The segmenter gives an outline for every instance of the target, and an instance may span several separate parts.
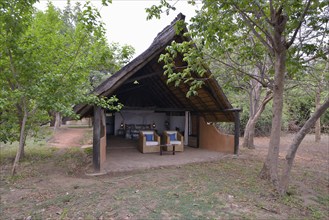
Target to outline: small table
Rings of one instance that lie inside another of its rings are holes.
[[[125,137],[125,130],[123,128],[119,128],[121,129],[118,129],[117,133],[119,137],[120,136]]]
[[[160,155],[164,154],[163,153],[163,151],[165,148],[167,152],[168,151],[168,147],[172,147],[171,146],[173,147],[172,153],[173,151],[173,155],[175,155],[175,145],[173,144],[161,144],[160,147]]]

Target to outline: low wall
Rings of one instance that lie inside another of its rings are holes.
[[[199,137],[199,147],[202,148],[215,151],[226,153],[234,153],[234,136],[221,133],[216,127],[212,125],[208,125],[203,118],[200,118]]]
[[[92,125],[91,118],[84,118],[80,120],[71,120],[66,122],[66,125],[75,126],[90,126]]]

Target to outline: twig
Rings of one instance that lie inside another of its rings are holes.
[[[269,212],[271,212],[277,214],[278,214],[278,212],[274,210],[269,209],[265,207],[261,206],[260,208],[265,210]]]
[[[309,0],[307,3],[307,4],[304,10],[302,15],[300,17],[299,23],[292,37],[288,43],[286,44],[286,48],[289,48],[293,43],[296,37],[298,32],[301,27],[305,17],[309,9],[311,2],[311,0]]]
[[[155,210],[150,208],[143,204],[144,207],[149,210],[153,212],[153,213],[157,213]]]

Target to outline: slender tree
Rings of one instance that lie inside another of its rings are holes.
[[[221,44],[213,43],[210,48],[206,48],[204,44],[200,43],[197,43],[197,49],[202,50],[203,54],[201,54],[205,60],[209,62],[209,66],[217,80],[223,85],[229,85],[225,88],[231,87],[236,88],[235,91],[242,92],[243,96],[247,96],[249,101],[249,116],[248,121],[244,130],[244,137],[242,146],[247,148],[254,149],[254,140],[256,124],[265,108],[266,104],[272,99],[271,91],[272,85],[272,81],[266,78],[273,69],[272,65],[267,56],[258,52],[257,56],[251,57],[251,56],[247,59],[241,58],[239,50],[243,50],[247,47],[257,47],[257,44],[251,39],[243,41],[242,44],[232,46],[228,44],[228,48],[224,48]],[[197,31],[192,29],[194,38],[200,39],[204,38]],[[220,22],[213,18],[205,22],[208,24],[215,24]],[[234,51],[230,53],[227,51]],[[241,101],[237,102],[241,104]]]
[[[326,87],[328,89],[329,86],[328,85],[329,83],[327,79],[329,78],[329,54],[327,57],[327,61],[326,63],[323,71],[320,70],[320,74],[318,74],[317,81],[317,85],[315,97],[315,108],[318,109],[320,108],[321,102],[321,94]],[[320,118],[316,121],[315,126],[315,142],[320,142],[321,138],[321,122]],[[329,39],[328,42],[329,44]]]
[[[77,17],[78,21],[74,29],[67,26],[61,18],[61,12],[49,3],[46,12],[35,12],[33,5],[34,1],[1,1],[0,15],[1,21],[1,30],[0,41],[1,45],[0,82],[1,91],[0,98],[0,118],[1,142],[20,140],[12,171],[14,175],[20,159],[24,154],[25,142],[28,132],[48,120],[48,111],[60,112],[65,115],[74,116],[72,106],[81,102],[100,105],[105,108],[118,109],[122,106],[115,104],[118,100],[114,97],[109,99],[101,98],[89,93],[90,85],[88,78],[93,62],[100,62],[88,55],[89,49],[93,47],[98,39],[103,39],[104,30],[99,19],[99,13],[87,3]]]
[[[328,48],[322,47],[316,39],[323,36],[327,36],[329,30],[325,28],[328,21],[328,4],[324,1],[314,1],[310,0],[302,1],[283,1],[279,0],[257,1],[244,1],[230,0],[226,1],[204,0],[202,7],[192,21],[192,29],[194,28],[202,38],[205,45],[210,47],[216,43],[226,49],[223,53],[234,53],[233,46],[230,50],[230,45],[234,46],[241,44],[249,37],[253,38],[254,42],[258,42],[255,47],[241,47],[241,52],[240,56],[243,60],[249,57],[253,58],[257,56],[259,51],[266,52],[273,64],[273,73],[267,76],[272,82],[273,99],[272,110],[272,123],[268,154],[260,174],[262,178],[270,180],[276,188],[278,192],[283,192],[279,179],[279,173],[278,166],[280,139],[282,123],[283,101],[284,89],[286,78],[298,74],[297,68],[302,66],[302,64],[310,60],[321,57],[328,53]],[[203,72],[199,67],[187,69],[173,75],[171,69],[167,73],[171,81],[179,83],[186,77],[189,70],[193,71],[202,76]],[[177,51],[184,55],[184,60],[195,65],[199,62],[193,51],[181,49]],[[157,7],[152,7],[148,10],[150,17],[153,14],[159,15],[167,5],[163,4]],[[203,83],[191,82],[192,91]],[[174,49],[179,47],[172,44],[169,50],[170,54],[175,54]],[[172,63],[170,56],[163,56],[161,59]],[[215,24],[210,21],[213,19],[220,21]],[[167,70],[174,67],[172,65],[166,65]],[[190,2],[194,4],[195,0]]]
[[[279,193],[282,195],[286,194],[287,191],[290,178],[290,175],[294,160],[295,157],[299,146],[305,136],[320,117],[320,116],[324,114],[325,112],[329,107],[329,98],[327,98],[327,100],[320,106],[317,109],[313,114],[306,122],[302,128],[298,131],[289,147],[288,151],[285,158],[285,164],[280,180],[280,184]]]

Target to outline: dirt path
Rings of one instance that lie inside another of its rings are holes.
[[[76,147],[80,147],[87,144],[90,144],[89,135],[91,128],[78,128],[62,127],[55,132],[54,135],[48,142],[51,146],[62,148]]]

